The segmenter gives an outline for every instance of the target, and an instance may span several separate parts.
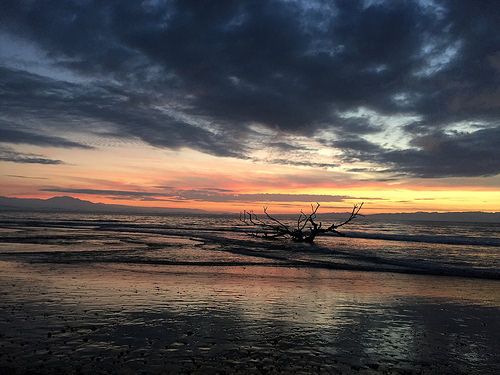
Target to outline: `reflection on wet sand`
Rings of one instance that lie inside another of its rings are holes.
[[[104,372],[108,371],[124,373],[169,371],[208,373],[220,371],[235,372],[337,373],[358,371],[364,373],[419,371],[430,373],[495,373],[500,367],[495,355],[500,349],[496,333],[500,331],[498,281],[367,272],[342,271],[284,267],[205,267],[113,264],[90,265],[82,264],[32,264],[2,261],[0,265],[0,369],[54,373],[60,371]]]

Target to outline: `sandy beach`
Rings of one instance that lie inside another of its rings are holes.
[[[498,373],[500,345],[498,341],[500,302],[498,281],[383,273],[264,267],[208,267],[93,264],[66,265],[31,264],[3,261],[0,265],[0,369],[5,373],[212,373]]]

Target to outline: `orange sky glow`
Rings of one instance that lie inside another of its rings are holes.
[[[266,205],[274,212],[293,213],[308,207],[312,201],[321,202],[323,212],[343,212],[357,202],[365,201],[364,212],[369,213],[431,211],[500,211],[500,192],[498,188],[499,177],[484,178],[398,179],[384,181],[376,175],[344,172],[343,168],[322,168],[302,167],[212,156],[187,149],[172,151],[160,149],[138,143],[98,147],[92,150],[42,149],[47,156],[66,160],[62,165],[46,165],[1,163],[2,181],[0,195],[24,198],[49,198],[55,196],[67,195],[94,202],[151,207],[195,208],[215,212],[238,212],[245,209],[259,211]],[[137,196],[116,195],[115,192],[133,192]],[[28,147],[25,152],[39,153],[39,148]],[[81,190],[93,190],[89,194]]]

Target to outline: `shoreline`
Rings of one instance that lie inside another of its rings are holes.
[[[133,373],[143,370],[154,373],[167,369],[172,372],[216,373],[222,370],[233,373],[285,372],[306,373],[314,372],[407,373],[494,373],[500,365],[494,356],[500,349],[495,332],[500,331],[498,281],[414,275],[276,267],[210,267],[91,264],[34,264],[0,261],[0,323],[0,369],[13,369],[18,372],[103,372],[107,370]]]

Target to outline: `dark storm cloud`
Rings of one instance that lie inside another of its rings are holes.
[[[74,148],[91,149],[92,147],[75,142],[59,137],[50,135],[46,135],[31,131],[31,132],[27,129],[22,130],[14,128],[16,124],[9,123],[0,120],[0,142],[16,144],[29,144],[39,146],[48,146],[68,148]]]
[[[0,160],[3,161],[18,163],[37,164],[56,165],[60,164],[64,164],[63,161],[55,159],[49,159],[42,155],[29,153],[24,153],[18,152],[11,148],[7,147],[0,147]]]
[[[243,157],[244,149],[231,138],[220,136],[216,133],[174,118],[170,115],[151,106],[150,100],[143,94],[133,91],[125,91],[109,86],[84,86],[37,76],[32,74],[0,67],[0,84],[4,89],[2,100],[5,107],[0,113],[12,117],[19,113],[26,119],[42,119],[56,131],[63,130],[81,131],[99,130],[107,126],[111,130],[110,134],[120,137],[137,137],[154,146],[171,148],[190,147],[213,155]],[[59,137],[52,137],[52,145],[62,147],[74,146],[78,144],[70,141],[63,142]],[[6,142],[10,134],[13,139],[12,129],[6,128]],[[42,136],[38,144],[50,141]],[[30,139],[32,144],[37,141],[34,133]],[[17,133],[17,140],[22,137]],[[25,134],[23,139],[29,138]]]
[[[370,134],[379,132],[383,130],[383,127],[375,125],[366,118],[358,117],[352,117],[350,118],[336,119],[335,122],[337,133],[349,135],[352,134]]]
[[[246,148],[250,124],[256,123],[287,133],[311,136],[320,129],[341,137],[335,146],[350,154],[361,146],[358,135],[378,133],[382,129],[365,119],[344,117],[341,113],[365,107],[387,116],[411,113],[420,116],[419,124],[405,130],[414,143],[456,121],[481,121],[495,124],[500,115],[500,12],[498,2],[493,0],[463,1],[275,1],[245,2],[148,1],[138,2],[108,1],[7,1],[2,2],[0,30],[29,40],[42,48],[60,69],[66,69],[90,80],[86,83],[68,84],[7,71],[0,72],[1,100],[12,104],[7,111],[30,109],[22,114],[54,120],[59,112],[71,119],[82,119],[87,124],[103,121],[121,137],[136,137],[158,147],[188,147],[220,156],[248,157]],[[471,176],[475,165],[487,164],[475,175],[499,173],[498,165],[481,159],[489,153],[489,143],[478,141],[484,134],[478,132],[460,136],[443,136],[440,152],[468,149],[468,163],[453,162],[453,158],[445,158],[444,166],[427,164],[445,156],[436,151],[413,149],[393,151],[367,142],[364,154],[376,154],[376,161],[408,174],[422,176]],[[160,110],[165,103],[186,115],[205,119],[210,126]],[[5,74],[16,74],[16,78],[6,78]],[[498,137],[498,131],[489,135]]]
[[[323,168],[334,168],[340,165],[336,163],[325,163],[303,160],[293,160],[281,158],[274,158],[272,159],[263,159],[265,160],[257,159],[252,159],[255,161],[269,163],[274,164],[289,165],[306,167]]]
[[[391,172],[403,175],[409,175],[427,178],[461,176],[487,176],[497,174],[500,170],[499,146],[500,134],[500,127],[480,130],[473,133],[458,133],[446,134],[438,132],[414,138],[411,143],[415,148],[403,150],[388,150],[360,138],[338,141],[334,142],[334,146],[344,149],[344,157],[348,160],[356,160],[374,162],[390,166],[385,172]]]

